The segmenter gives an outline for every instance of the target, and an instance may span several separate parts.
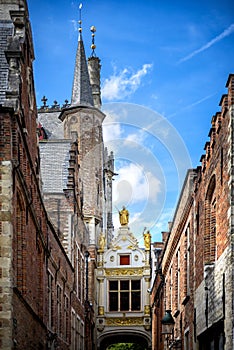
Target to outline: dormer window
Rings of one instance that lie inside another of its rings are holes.
[[[130,255],[128,254],[124,254],[126,255],[120,255],[119,257],[120,265],[130,265]]]

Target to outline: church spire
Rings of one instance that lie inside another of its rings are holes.
[[[72,94],[71,105],[81,105],[94,106],[92,91],[90,83],[88,70],[85,52],[82,36],[82,30],[81,23],[82,25],[81,17],[81,13],[82,3],[79,7],[80,13],[79,26],[79,30],[78,49],[77,47],[75,66],[73,83]]]

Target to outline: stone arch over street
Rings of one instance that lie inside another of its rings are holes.
[[[123,330],[119,329],[112,332],[109,332],[104,334],[99,337],[98,342],[98,350],[107,350],[109,345],[120,343],[134,343],[142,346],[142,350],[149,349],[151,349],[151,341],[150,337],[145,334],[141,334],[141,332],[137,331],[138,332],[131,330]]]

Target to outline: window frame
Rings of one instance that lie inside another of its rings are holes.
[[[108,282],[108,308],[109,312],[140,312],[142,308],[141,301],[141,292],[142,288],[141,283],[141,279],[109,279]],[[139,282],[139,288],[133,286],[134,282]],[[133,310],[133,305],[135,302],[137,296],[138,300],[136,307],[135,305]],[[124,282],[128,282],[128,287],[124,286]],[[111,287],[111,282],[113,286],[113,282],[115,282],[116,286]],[[128,308],[124,306],[128,303]],[[113,297],[115,293],[115,301]],[[113,306],[115,302],[115,307]]]
[[[130,254],[119,254],[119,265],[123,266],[127,266],[131,265],[131,259]],[[121,259],[122,261],[123,262],[127,262],[129,263],[121,263]],[[124,261],[124,260],[128,260],[129,261]]]

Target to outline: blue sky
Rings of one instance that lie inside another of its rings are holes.
[[[210,127],[210,119],[220,109],[219,104],[222,94],[226,93],[225,85],[229,74],[234,72],[234,5],[232,0],[214,1],[167,1],[147,0],[143,1],[127,0],[123,1],[109,0],[83,0],[82,17],[83,37],[87,57],[91,54],[91,39],[90,26],[96,25],[96,54],[101,58],[102,70],[101,74],[103,110],[107,112],[106,131],[104,133],[108,147],[113,148],[116,155],[116,167],[119,174],[115,181],[114,198],[116,208],[126,203],[131,214],[130,227],[140,240],[144,227],[150,228],[154,240],[161,240],[160,232],[167,229],[167,221],[171,220],[181,185],[188,167],[196,167],[199,163]],[[35,54],[34,73],[37,103],[40,107],[42,95],[47,95],[49,105],[55,100],[62,104],[66,98],[70,101],[77,41],[77,21],[79,17],[79,1],[28,0],[33,33]],[[115,227],[118,226],[115,210]]]

